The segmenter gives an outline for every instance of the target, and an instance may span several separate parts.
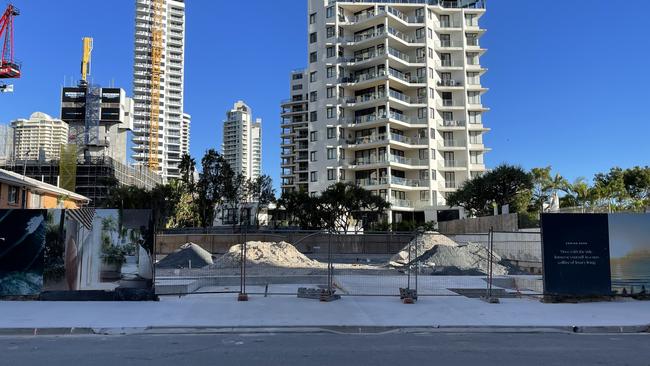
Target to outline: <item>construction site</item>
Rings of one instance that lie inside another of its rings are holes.
[[[159,143],[159,118],[161,114],[160,85],[162,56],[162,23],[163,0],[154,0],[151,6],[154,17],[151,27],[152,40],[151,45],[151,92],[149,105],[150,113],[147,138],[149,142],[146,163],[130,164],[128,157],[128,136],[134,129],[134,102],[122,88],[113,87],[105,88],[91,82],[91,63],[94,44],[93,37],[83,37],[80,78],[77,85],[63,86],[61,93],[60,119],[67,124],[67,144],[60,145],[60,152],[46,158],[41,146],[23,146],[21,151],[31,152],[30,157],[18,154],[20,141],[14,141],[18,135],[15,130],[20,127],[9,126],[11,132],[7,134],[13,148],[0,163],[0,168],[15,172],[86,196],[91,200],[90,207],[99,207],[105,202],[112,188],[119,186],[132,186],[150,190],[165,181],[159,173],[158,147]],[[9,5],[0,18],[0,39],[2,43],[0,74],[0,93],[14,93],[14,86],[2,81],[19,79],[22,75],[22,68],[14,54],[14,18],[21,13],[15,6]]]

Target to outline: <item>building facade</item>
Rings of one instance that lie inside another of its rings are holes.
[[[223,135],[222,152],[225,159],[236,173],[242,173],[246,178],[255,179],[261,175],[261,151],[262,147],[261,132],[262,119],[253,120],[253,113],[251,108],[242,101],[239,101],[234,104],[233,109],[226,113],[226,119],[223,125]]]
[[[13,130],[13,156],[15,160],[48,160],[57,159],[60,155],[61,146],[68,144],[68,124],[61,120],[53,118],[45,113],[40,112],[36,112],[31,115],[29,119],[19,119],[10,123]]]
[[[486,50],[479,44],[484,31],[478,21],[485,12],[485,2],[480,0],[439,1],[435,0],[383,1],[352,1],[308,0],[308,69],[292,73],[291,99],[283,102],[282,187],[284,191],[302,189],[316,195],[335,182],[353,182],[385,198],[393,204],[387,218],[389,222],[443,220],[461,215],[458,210],[446,206],[445,195],[456,190],[464,181],[485,171],[483,156],[488,150],[483,143],[483,134],[489,130],[483,124],[482,116],[488,109],[481,103],[481,96],[488,90],[481,85],[481,77],[486,70],[480,65],[480,58]]]
[[[11,126],[2,124],[0,127],[0,163],[4,163],[13,159],[13,130]]]
[[[128,131],[132,130],[133,102],[131,98],[127,97],[125,91],[119,88],[103,88],[81,83],[76,87],[64,87],[61,96],[61,119],[69,125],[68,143],[78,145],[78,157],[87,159],[107,156],[123,164],[127,164],[127,141]]]
[[[160,92],[159,139],[158,147],[159,173],[164,179],[181,177],[178,166],[181,159],[182,151],[184,84],[185,19],[185,0],[164,0],[163,15],[163,46],[160,81],[161,85]],[[151,24],[152,14],[152,0],[136,0],[134,80],[134,99],[133,158],[139,165],[147,165],[149,159],[150,127],[151,74],[152,66],[151,54],[152,42]]]
[[[184,113],[183,116],[183,122],[181,132],[181,151],[182,155],[189,154],[190,142],[191,115]]]
[[[87,197],[65,190],[56,186],[9,171],[0,169],[0,209],[15,209],[19,208],[28,209],[53,209],[57,208],[74,209],[88,205],[90,201]]]

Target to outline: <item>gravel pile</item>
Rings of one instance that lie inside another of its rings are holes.
[[[212,256],[209,252],[205,250],[198,245],[193,243],[186,243],[173,253],[168,255],[156,264],[156,268],[200,268],[214,264]]]
[[[432,268],[432,275],[484,275],[488,273],[489,259],[489,252],[487,248],[481,245],[471,243],[467,245],[454,247],[445,245],[437,245],[418,258],[418,261],[426,268]],[[493,253],[493,275],[499,276],[508,274],[508,269],[500,264],[501,258],[497,255]]]
[[[444,235],[434,232],[428,232],[423,235],[421,243],[417,243],[417,238],[415,238],[398,253],[393,256],[389,261],[389,265],[397,267],[403,266],[409,262],[409,249],[411,246],[411,260],[415,259],[416,252],[418,256],[420,256],[437,245],[455,247],[459,245],[456,242]]]
[[[301,253],[292,245],[286,242],[247,242],[247,256],[246,254],[247,265],[274,267],[295,268],[321,268],[325,266],[317,261],[310,259]],[[241,261],[241,244],[231,246],[228,252],[216,260],[209,268],[211,269],[234,268],[239,268]]]

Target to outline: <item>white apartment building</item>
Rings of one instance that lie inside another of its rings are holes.
[[[15,160],[43,160],[47,161],[59,158],[61,146],[68,144],[68,136],[69,128],[67,123],[60,119],[56,119],[42,112],[36,112],[31,115],[29,119],[19,119],[11,122],[11,127],[14,133],[13,140],[13,155]]]
[[[191,115],[187,114],[188,113],[183,113],[183,122],[181,132],[181,151],[182,155],[189,154],[190,140]]]
[[[185,24],[185,5],[184,0],[165,0],[165,5],[163,11],[163,23],[164,32],[161,82],[159,144],[158,154],[159,164],[159,172],[165,180],[169,178],[178,178],[180,174],[178,166],[182,154],[184,78]],[[152,4],[151,0],[136,0],[136,8],[134,62],[134,101],[133,158],[137,164],[146,165],[148,161],[150,119],[151,71],[152,67],[151,56],[151,34]]]
[[[223,134],[222,153],[225,159],[234,171],[243,173],[248,178],[255,179],[261,175],[261,126],[262,120],[258,118],[254,122],[252,109],[242,101],[237,101],[231,110],[226,113],[226,119],[223,125]]]
[[[0,124],[0,163],[5,163],[12,160],[13,156],[13,130],[10,125]]]
[[[308,69],[292,73],[291,99],[282,103],[282,190],[303,189],[316,195],[335,182],[353,182],[386,198],[393,204],[387,218],[390,223],[411,220],[420,222],[460,216],[460,210],[446,207],[445,196],[459,187],[464,181],[485,171],[483,156],[488,150],[483,143],[483,134],[490,130],[483,125],[482,114],[488,110],[481,102],[481,96],[488,90],[481,85],[481,77],[486,70],[480,64],[480,58],[486,50],[480,46],[480,38],[485,32],[478,23],[485,10],[485,0],[438,1],[434,0],[386,0],[364,1],[308,0]]]

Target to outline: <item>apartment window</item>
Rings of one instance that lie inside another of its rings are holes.
[[[328,100],[330,98],[334,98],[335,94],[335,88],[333,87],[328,87],[326,90]]]
[[[310,141],[313,142],[314,142],[318,140],[317,137],[317,131],[314,131],[310,132]]]
[[[445,172],[445,188],[456,188],[455,176],[455,172]]]
[[[335,127],[327,127],[327,139],[334,139],[336,136],[336,131]]]
[[[480,92],[476,91],[469,91],[468,94],[469,103],[472,104],[481,104],[481,101]]]
[[[316,102],[317,100],[317,92],[315,91],[311,92],[310,93],[310,102]]]
[[[317,111],[314,111],[310,112],[310,122],[316,122],[317,120]]]
[[[430,118],[434,118],[435,116],[435,110],[434,108],[430,108],[429,110],[429,114]]]
[[[422,160],[427,160],[429,158],[428,153],[428,149],[419,149],[418,151],[419,155],[419,159]]]
[[[316,162],[316,153],[317,152],[314,151],[310,152],[310,162]]]
[[[295,80],[299,80],[303,78],[303,74],[294,74],[293,76],[292,74],[292,79]]]
[[[317,42],[317,32],[312,32],[314,33],[310,33],[309,40],[310,38],[310,43],[312,43],[312,44]]]
[[[336,159],[336,149],[334,148],[327,148],[327,158],[328,160],[332,160]]]
[[[480,74],[477,72],[468,72],[467,75],[467,83],[470,85],[479,85],[480,83]]]
[[[335,180],[335,169],[327,169],[327,178],[330,182],[331,181]]]
[[[314,24],[316,23],[316,19],[317,13],[313,13],[309,15],[309,22],[310,24]]]
[[[437,171],[435,170],[431,170],[431,180],[437,180]]]
[[[327,26],[329,27],[326,27],[326,37],[329,38],[335,37],[335,27],[331,26]]]
[[[19,190],[19,188],[15,186],[9,186],[8,195],[8,203],[11,204],[18,204]]]
[[[468,52],[466,56],[467,60],[467,64],[470,65],[478,65],[478,53],[472,52],[469,53]]]
[[[344,170],[340,170],[339,173],[339,179],[343,181],[345,180],[345,172]]]
[[[302,85],[300,84],[296,85],[294,85],[292,86],[292,90],[302,90]]]
[[[473,164],[483,164],[483,160],[481,152],[470,151],[470,162]]]
[[[331,78],[335,76],[335,67],[331,66],[329,68],[328,66],[326,70],[327,74],[327,78]]]
[[[318,172],[314,171],[312,172],[310,172],[310,181],[313,182],[317,182],[318,178]]]
[[[327,110],[327,118],[330,119],[335,118],[335,108],[333,107],[328,107]]]
[[[314,52],[310,53],[310,63],[314,63],[317,62],[317,52]]]
[[[429,68],[429,78],[433,79],[435,74],[434,71],[434,69],[433,68]]]
[[[332,18],[334,15],[334,8],[335,7],[331,6],[326,9],[326,18]]]
[[[429,58],[433,59],[434,57],[434,50],[432,48],[428,48],[428,50]]]
[[[429,191],[420,191],[420,201],[429,201]]]
[[[434,99],[435,92],[433,88],[429,88],[429,97],[432,99]]]
[[[425,108],[418,108],[418,119],[423,119],[427,118],[427,109]]]
[[[425,30],[424,28],[420,28],[416,30],[416,37],[417,39],[421,39],[424,38],[425,32],[424,34]]]
[[[469,123],[472,124],[481,124],[481,112],[469,112]]]
[[[316,82],[317,80],[317,72],[315,71],[310,73],[310,82]]]
[[[328,46],[326,50],[326,54],[327,58],[330,58],[335,57],[336,53],[335,51],[335,47],[333,46]]]
[[[470,143],[475,144],[481,144],[482,142],[482,138],[481,140],[482,132],[472,131],[470,132],[469,133]]]
[[[436,151],[435,149],[431,149],[431,158],[432,160],[436,160]]]
[[[433,30],[431,28],[427,28],[428,36],[429,39],[433,39]]]
[[[465,14],[465,20],[466,26],[477,26],[476,19],[476,15],[474,14]]]

